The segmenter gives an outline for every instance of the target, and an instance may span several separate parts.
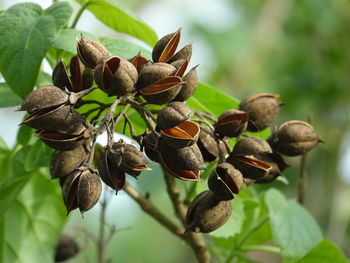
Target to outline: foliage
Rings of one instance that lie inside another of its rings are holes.
[[[0,262],[52,262],[55,246],[64,223],[67,219],[60,195],[60,191],[57,182],[49,182],[47,169],[51,150],[37,139],[33,139],[28,128],[22,125],[18,132],[17,143],[11,150],[0,139],[0,256]],[[346,262],[344,255],[332,242],[324,239],[319,227],[308,211],[294,201],[287,200],[279,190],[273,189],[258,192],[252,187],[244,189],[232,202],[234,209],[233,215],[226,225],[210,234],[210,249],[219,262],[231,262],[235,257],[242,262],[253,262],[245,253],[251,251],[262,251],[280,254],[286,262],[306,263],[311,262],[328,262],[341,263]],[[44,10],[40,6],[30,3],[17,4],[0,14],[0,30],[1,34],[0,45],[0,71],[7,83],[0,83],[0,107],[6,107],[20,104],[22,99],[34,88],[48,82],[47,75],[40,69],[44,58],[54,66],[57,62],[56,54],[75,53],[75,37],[81,34],[85,37],[101,41],[111,53],[128,59],[140,50],[145,57],[150,57],[150,51],[124,40],[111,38],[100,39],[87,32],[82,32],[74,28],[75,24],[67,26],[72,14],[72,7],[67,2],[59,2]],[[115,30],[137,38],[152,46],[157,40],[154,31],[131,12],[113,1],[91,0],[87,1],[77,0],[81,7],[81,11],[89,10],[102,22]],[[193,108],[204,111],[217,116],[228,108],[235,108],[238,104],[238,100],[208,85],[200,83],[196,92],[186,103]],[[135,126],[136,131],[142,131],[144,123],[132,109],[126,113]],[[96,90],[91,96],[100,103],[110,103],[111,99]],[[270,131],[266,130],[256,135],[266,138]],[[195,192],[200,192],[206,180],[196,187]],[[118,126],[117,131],[121,132],[123,128]]]

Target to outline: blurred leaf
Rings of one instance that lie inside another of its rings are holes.
[[[53,150],[54,149],[50,148],[40,140],[37,140],[30,148],[25,160],[25,169],[29,171],[36,168],[48,166]]]
[[[36,86],[39,87],[43,86],[52,85],[52,76],[46,72],[42,71],[40,71],[38,75],[37,81],[36,82]]]
[[[125,59],[128,59],[134,57],[137,53],[141,51],[141,55],[147,58],[147,59],[151,59],[151,52],[148,50],[139,46],[124,40],[118,39],[104,38],[103,40],[102,38],[102,43],[112,55],[117,56],[119,56]]]
[[[216,230],[210,233],[211,236],[226,238],[235,236],[235,235],[241,231],[245,218],[244,209],[244,204],[241,198],[237,196],[231,201],[233,210],[232,213],[231,217],[223,226]]]
[[[280,246],[282,250],[282,254],[285,258],[294,260],[299,259],[307,253],[322,240],[322,234],[319,227],[308,211],[303,207],[294,201],[287,201],[283,195],[278,191],[274,189],[270,189],[266,194],[266,198],[265,198],[269,211],[270,220],[275,243]]]
[[[6,83],[0,83],[0,107],[7,107],[19,105],[22,103],[22,99],[11,90]]]
[[[68,29],[63,29],[60,33],[60,35],[55,39],[51,45],[53,47],[59,49],[64,50],[71,53],[76,54],[76,38],[82,36],[85,38],[94,40],[99,42],[99,39],[95,36],[89,33],[80,31],[79,30],[67,28]]]
[[[323,240],[307,254],[301,259],[295,262],[296,263],[315,263],[313,262],[322,263],[330,263],[328,262],[337,263],[347,263],[349,262],[345,257],[341,250],[333,243],[330,241],[326,239]]]
[[[17,136],[17,140],[16,138],[17,143],[18,143],[24,146],[27,145],[32,138],[33,132],[32,128],[26,125],[21,125],[18,131]]]
[[[64,207],[58,185],[59,184],[48,181],[46,177],[42,174],[37,172],[35,175],[32,175],[30,181],[19,195],[17,195],[9,210],[5,214],[1,214],[0,223],[0,256],[0,262],[22,263],[35,262],[44,262],[53,263],[55,247],[66,217]]]
[[[54,4],[44,11],[39,5],[32,3],[22,3],[14,5],[5,12],[0,15],[0,32],[1,36],[0,43],[0,70],[11,89],[18,95],[22,97],[26,96],[33,88],[35,84],[41,63],[52,41],[58,36],[59,32],[67,22],[72,12],[71,6],[65,2],[60,2]]]
[[[152,47],[156,42],[158,38],[157,37],[156,32],[143,22],[139,20],[135,14],[130,10],[122,6],[114,0],[76,0],[78,3],[87,5],[87,9],[91,11],[99,20],[109,27],[119,32],[125,33],[129,35],[133,36],[145,42]]]

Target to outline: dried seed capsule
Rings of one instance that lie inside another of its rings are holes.
[[[169,129],[189,119],[193,114],[193,110],[190,108],[185,104],[181,102],[172,102],[158,112],[157,121],[157,127],[160,131],[161,130]]]
[[[80,60],[86,67],[93,69],[97,66],[104,57],[108,55],[108,52],[104,46],[98,42],[93,40],[81,38],[77,38],[77,53]]]
[[[52,179],[58,178],[65,177],[74,172],[75,169],[81,165],[85,161],[87,157],[87,153],[85,147],[81,146],[69,151],[55,151],[53,154],[51,158],[50,165],[50,174]]]
[[[136,68],[138,72],[142,72],[141,71],[144,65],[145,67],[149,61],[150,62],[149,60],[141,55],[141,50],[137,55],[129,59],[128,61],[133,64],[135,68]]]
[[[249,121],[247,130],[252,131],[260,131],[266,128],[272,124],[280,113],[280,107],[284,104],[278,101],[279,95],[272,94],[266,93],[261,93],[263,94],[258,94],[248,97],[242,101],[239,105],[239,109],[248,113],[249,115]]]
[[[208,130],[201,127],[201,129],[197,143],[202,155],[205,162],[211,162],[215,160],[219,157],[221,150],[223,155],[227,154],[226,148],[224,144],[220,139],[219,141],[219,145],[218,143],[214,136],[216,136]]]
[[[186,45],[181,49],[173,56],[171,58],[168,62],[168,63],[172,63],[179,60],[183,60],[187,59],[190,60],[192,55],[192,43],[190,43]]]
[[[180,91],[174,99],[174,101],[184,101],[191,97],[194,93],[197,87],[198,83],[198,77],[196,69],[198,65],[194,67],[182,78],[182,79],[184,83]]]
[[[175,53],[179,43],[181,34],[181,27],[177,32],[171,33],[164,36],[156,43],[152,51],[152,58],[154,62],[166,62],[171,58],[172,58]]]
[[[245,131],[247,127],[248,119],[249,117],[247,113],[239,110],[234,109],[226,110],[226,111],[220,115],[217,121],[214,125],[216,131],[220,134],[224,136],[231,137],[237,137]]]
[[[217,229],[226,223],[230,217],[232,212],[232,207],[230,201],[221,201],[217,200],[212,191],[208,190],[197,195],[192,202],[191,202],[187,211],[185,225],[186,231],[208,233],[213,231]]]
[[[55,262],[62,262],[75,256],[80,250],[79,246],[75,241],[74,239],[64,234],[62,234],[56,248],[55,257]]]
[[[156,150],[156,146],[158,138],[154,133],[150,132],[143,134],[142,145],[144,147],[147,157],[153,161],[157,162],[159,163],[160,161],[158,151]]]
[[[258,158],[263,161],[271,165],[271,169],[270,172],[263,177],[256,180],[255,183],[261,184],[264,183],[268,183],[274,180],[279,176],[280,176],[282,171],[289,167],[289,165],[285,163],[284,159],[277,153],[271,153],[273,154],[263,155],[259,156]]]
[[[208,180],[208,186],[218,200],[230,200],[234,198],[234,194],[238,194],[243,186],[243,177],[240,171],[235,169],[231,164],[227,163],[220,163],[210,176]]]
[[[282,154],[289,156],[296,156],[301,155],[309,151],[314,147],[320,142],[322,142],[321,138],[315,131],[313,126],[306,122],[294,120],[286,122],[274,129],[274,130],[271,136],[268,140],[274,149]]]
[[[97,85],[100,89],[104,91],[111,96],[123,96],[133,91],[138,77],[138,73],[136,67],[130,62],[119,57],[114,56],[106,59],[95,68],[94,73],[95,81]]]
[[[268,142],[258,137],[251,136],[237,141],[232,151],[231,155],[259,155],[268,154],[272,153],[272,150]]]
[[[200,131],[200,129],[199,125],[193,122],[189,121],[185,121],[181,123],[172,128],[160,131],[162,138],[163,142],[170,146],[170,147],[177,148],[181,148],[190,146],[196,143],[198,139]]]

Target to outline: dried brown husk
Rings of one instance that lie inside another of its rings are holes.
[[[241,172],[244,178],[258,179],[263,177],[269,173],[271,171],[272,167],[270,164],[264,161],[258,159],[253,156],[245,155],[237,155],[233,156],[231,155],[227,158],[227,162],[231,163],[235,168]]]
[[[198,139],[200,131],[200,128],[198,124],[194,122],[190,121],[185,121],[181,123],[172,128],[160,131],[162,138],[163,142],[165,143],[171,147],[176,148],[181,148],[190,146],[196,143]]]
[[[77,192],[77,197],[78,207],[81,213],[83,213],[91,209],[98,201],[100,197],[102,191],[102,187],[101,182],[99,177],[96,173],[89,169],[84,171],[80,175]]]
[[[88,39],[81,38],[77,38],[77,53],[80,60],[86,67],[93,69],[97,66],[104,57],[108,55],[108,52],[106,48],[100,43],[96,41]]]
[[[266,183],[272,182],[274,180],[279,176],[280,176],[282,171],[289,167],[289,166],[284,160],[282,156],[275,152],[267,155],[263,155],[259,156],[259,159],[270,164],[272,168],[271,168],[270,172],[263,177],[256,180],[255,183],[261,184]]]
[[[161,164],[165,171],[172,176],[185,181],[200,181],[200,171],[199,169],[195,170],[186,170],[180,169],[176,166],[172,166],[167,163],[167,161],[163,159],[161,155],[159,155],[160,161]]]
[[[214,125],[215,128],[218,133],[224,136],[231,137],[237,137],[243,133],[246,129],[248,124],[249,115],[245,112],[239,110],[233,109],[229,109],[220,115],[217,121]]]
[[[75,241],[74,239],[64,234],[63,233],[60,237],[60,238],[55,251],[55,262],[62,262],[73,257],[80,251],[80,247],[79,246]]]
[[[234,168],[231,164],[227,163],[220,163],[216,168],[211,175],[208,180],[208,186],[218,200],[230,200],[234,198],[234,194],[239,194],[240,191],[243,185],[243,177],[240,171]]]
[[[249,115],[249,121],[247,130],[255,132],[256,131],[260,131],[266,128],[272,124],[278,116],[280,111],[280,107],[284,104],[278,100],[280,96],[275,94],[265,93],[257,94],[248,97],[242,101],[239,105],[239,109],[248,113]]]
[[[174,54],[168,62],[168,63],[172,63],[179,60],[188,59],[189,61],[191,60],[192,52],[192,43],[190,43],[184,46],[184,47]]]
[[[203,158],[205,162],[211,162],[217,159],[220,155],[220,150],[224,155],[227,153],[226,148],[224,144],[221,140],[216,140],[213,133],[210,133],[210,131],[201,127],[201,129],[197,143],[198,146],[202,154]]]
[[[80,146],[70,151],[55,151],[53,154],[51,158],[50,165],[50,174],[52,179],[65,177],[74,172],[74,170],[83,164],[83,163],[87,158],[87,152],[84,146]]]
[[[208,190],[197,195],[194,200],[190,204],[186,216],[185,225],[186,231],[207,233],[211,232],[217,229],[226,223],[230,217],[232,212],[232,207],[230,201],[221,201],[217,200],[212,191]]]
[[[143,136],[142,143],[142,147],[143,145],[146,154],[149,159],[158,163],[160,162],[159,154],[156,148],[158,137],[154,133],[150,132],[146,132]]]
[[[132,63],[139,73],[140,73],[144,65],[146,65],[147,61],[148,63],[149,61],[145,56],[144,58],[141,54],[141,50],[138,54],[130,59],[129,60],[130,63]]]
[[[250,136],[240,140],[238,140],[233,149],[231,155],[257,155],[270,154],[273,152],[271,147],[268,142],[263,139],[259,137]]]
[[[271,136],[268,140],[274,149],[280,153],[287,156],[296,156],[301,155],[309,151],[317,145],[318,143],[323,142],[319,135],[316,132],[313,126],[306,122],[296,120],[292,120],[284,123],[276,128],[274,130]]]
[[[183,60],[179,60],[182,62],[177,66],[176,65],[176,70],[173,74],[173,75],[178,76],[182,78],[188,66],[189,62],[188,58]]]
[[[169,129],[189,119],[193,114],[194,113],[192,109],[185,104],[181,102],[172,102],[158,112],[157,119],[157,127],[160,131],[161,130]]]
[[[179,43],[181,35],[181,27],[179,30],[173,33],[168,34],[164,36],[157,42],[152,51],[152,58],[154,62],[166,62],[172,58],[175,53]]]
[[[174,101],[181,101],[181,102],[185,101],[193,95],[197,87],[198,83],[198,77],[196,69],[198,66],[198,65],[194,67],[182,78],[182,79],[184,83],[180,91],[174,99]]]

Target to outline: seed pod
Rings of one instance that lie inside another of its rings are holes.
[[[105,59],[102,63],[98,64],[94,71],[95,82],[100,89],[104,91],[111,96],[123,96],[133,91],[136,82],[138,77],[138,72],[134,65],[128,61],[115,56]]]
[[[52,156],[51,158],[50,165],[50,174],[52,179],[58,178],[65,177],[74,172],[74,170],[78,167],[85,161],[87,157],[87,153],[85,147],[81,146],[69,151],[55,151]]]
[[[181,102],[172,102],[158,112],[157,121],[157,127],[160,131],[161,130],[169,129],[189,119],[193,114],[193,110],[190,108],[185,104]]]
[[[171,33],[166,35],[159,40],[155,45],[152,51],[152,58],[154,62],[166,62],[170,59],[172,58],[175,53],[179,43],[181,34],[181,27],[177,32]]]
[[[270,172],[263,177],[256,180],[255,183],[261,184],[266,183],[272,182],[274,180],[279,176],[280,176],[282,171],[289,167],[289,165],[285,163],[284,159],[277,153],[271,153],[273,154],[263,155],[259,156],[258,158],[263,161],[271,165],[271,169]]]
[[[231,155],[258,155],[271,154],[272,150],[268,142],[258,137],[251,136],[237,141],[232,151]]]
[[[203,164],[204,162],[201,153],[196,143],[191,146],[182,148],[173,148],[169,146],[161,140],[160,143],[160,150],[161,158],[171,167],[176,167],[179,169],[191,171],[203,169]]]
[[[216,131],[220,134],[224,136],[231,137],[237,137],[245,131],[247,127],[247,124],[249,117],[247,113],[239,110],[231,109],[226,111],[220,115],[217,121],[214,125]]]
[[[164,63],[158,62],[160,63],[146,64],[144,65],[139,75],[136,85],[137,90],[141,90],[157,82],[162,80],[176,72],[176,68],[170,64]]]
[[[232,207],[230,201],[221,201],[217,200],[212,191],[207,190],[203,192],[196,196],[189,206],[186,216],[185,225],[186,231],[208,233],[213,231],[217,229],[226,223],[230,217],[232,212]]]
[[[158,163],[160,162],[158,151],[156,150],[156,146],[158,138],[154,133],[150,132],[143,134],[142,145],[144,147],[145,151],[146,154],[149,159]]]
[[[149,61],[149,60],[141,55],[141,50],[137,55],[128,60],[131,64],[132,63],[139,73],[140,73],[144,65],[145,67]]]
[[[200,129],[199,125],[191,121],[185,121],[181,123],[172,128],[160,131],[162,138],[163,142],[165,143],[169,146],[175,148],[181,148],[190,146],[196,143],[198,139],[200,131]]]
[[[174,101],[184,101],[191,97],[194,93],[197,87],[198,83],[198,77],[196,69],[198,66],[198,65],[194,67],[182,78],[182,79],[184,83],[180,91],[174,99]]]
[[[188,59],[189,61],[191,60],[192,52],[192,43],[190,43],[186,45],[181,49],[173,56],[171,58],[168,62],[168,63],[172,63],[179,60],[183,60]]]
[[[320,142],[322,142],[321,138],[315,131],[313,126],[306,122],[295,120],[286,122],[274,129],[274,130],[271,136],[268,140],[274,149],[282,154],[289,156],[296,156],[301,155],[309,151],[314,147]]]
[[[161,155],[159,155],[160,157],[160,162],[165,171],[170,175],[182,180],[187,181],[199,181],[200,179],[200,171],[199,169],[195,170],[187,170],[179,169],[179,168],[175,166],[171,166],[163,159]]]
[[[63,185],[63,197],[68,213],[74,209],[79,208],[80,212],[82,213],[92,208],[96,204],[100,197],[102,189],[101,182],[97,174],[92,170],[88,168],[79,169],[79,167],[76,171],[68,176]]]
[[[79,246],[75,241],[74,239],[64,234],[62,234],[56,248],[55,255],[55,262],[62,262],[75,256],[80,250]]]
[[[220,153],[220,149],[224,155],[227,153],[226,148],[224,144],[220,139],[219,141],[219,145],[218,143],[214,137],[215,136],[206,129],[202,129],[204,128],[202,126],[201,129],[197,143],[202,155],[205,162],[211,162],[215,160],[219,157]]]
[[[227,163],[220,163],[210,176],[208,180],[208,186],[218,200],[230,200],[234,198],[234,194],[239,194],[240,191],[243,185],[243,177],[240,171],[235,169],[231,164]]]
[[[44,86],[39,88],[38,88],[31,92],[25,99],[19,110],[26,111],[30,114],[45,109],[59,106],[67,102],[69,98],[68,94],[64,91],[57,87],[53,86]]]
[[[104,57],[108,55],[108,52],[104,46],[98,42],[93,40],[81,38],[77,38],[77,53],[80,60],[86,67],[93,69],[97,66]]]
[[[261,93],[248,97],[242,101],[239,105],[239,109],[248,113],[249,115],[249,121],[247,130],[255,132],[256,131],[260,131],[266,128],[272,124],[280,113],[280,107],[284,104],[278,101],[279,95],[272,94],[266,93]]]

